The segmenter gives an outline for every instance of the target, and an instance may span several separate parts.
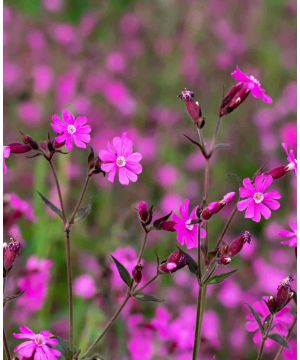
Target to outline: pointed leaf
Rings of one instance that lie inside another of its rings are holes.
[[[49,208],[55,213],[62,219],[63,219],[62,213],[60,209],[57,207],[49,200],[42,194],[38,191],[38,193],[41,198],[47,207]]]
[[[272,334],[268,336],[268,337],[276,342],[285,348],[290,349],[290,347],[285,337],[282,336],[276,333],[274,334]]]
[[[187,262],[188,267],[191,273],[196,274],[194,275],[198,276],[198,266],[196,262],[193,258],[192,256],[191,256],[183,250],[178,246],[176,247],[184,254],[185,254]]]
[[[263,330],[263,326],[258,313],[253,309],[253,307],[248,304],[247,305],[250,311],[254,317],[257,323],[262,334],[263,334],[264,328]]]
[[[76,214],[75,218],[74,219],[74,223],[84,219],[89,215],[92,209],[92,204],[90,203],[85,207],[80,208]]]
[[[152,295],[148,294],[138,293],[133,296],[137,299],[137,300],[149,302],[163,302],[163,300],[161,300]]]
[[[227,278],[235,273],[238,269],[236,269],[229,272],[218,275],[212,277],[205,282],[208,284],[217,284],[222,282]]]
[[[155,220],[153,223],[153,225],[155,228],[159,228],[161,223],[167,220],[169,220],[167,219],[171,216],[172,212],[171,210],[171,212],[164,216]]]
[[[120,276],[125,283],[129,286],[131,285],[132,279],[129,273],[125,267],[114,257],[111,255],[112,258],[117,267],[118,273],[119,271]]]

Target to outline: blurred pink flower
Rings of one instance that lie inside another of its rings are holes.
[[[61,356],[61,352],[53,348],[53,346],[57,346],[59,343],[52,333],[51,334],[48,330],[44,330],[39,333],[34,333],[32,330],[25,326],[20,326],[19,329],[21,333],[13,333],[13,336],[18,339],[30,339],[17,346],[14,350],[15,353],[18,353],[18,356],[22,357],[22,359],[32,359],[36,360],[41,359],[54,360]]]
[[[297,247],[297,222],[295,221],[291,221],[290,226],[291,231],[287,230],[281,230],[278,235],[285,238],[289,238],[289,239],[285,241],[281,241],[281,244],[289,245],[291,247]]]
[[[177,182],[179,178],[179,174],[177,169],[175,166],[168,164],[164,164],[166,165],[160,165],[160,166],[157,172],[157,182],[163,187],[168,187],[173,185]]]
[[[94,281],[93,277],[88,274],[83,274],[74,279],[74,283],[73,286],[74,290],[74,294],[85,299],[89,299],[93,297],[96,293],[97,292],[95,280]]]
[[[197,219],[196,213],[197,207],[193,209],[189,216],[189,200],[185,199],[181,205],[179,210],[181,218],[175,214],[173,214],[172,218],[176,223],[175,228],[177,232],[177,238],[178,242],[182,245],[186,245],[188,249],[194,248],[198,246],[197,239],[197,235],[198,229],[197,231],[198,224],[191,224],[191,221]],[[200,231],[200,236],[202,239],[206,237],[206,232],[202,227]]]
[[[260,82],[252,75],[249,76],[244,73],[237,67],[236,70],[231,73],[231,76],[238,81],[244,83],[247,88],[252,94],[255,98],[260,98],[266,103],[272,103],[272,98],[266,94],[265,90],[262,88]]]
[[[239,187],[240,198],[247,198],[238,202],[237,207],[240,212],[246,210],[245,214],[245,218],[249,218],[256,222],[260,222],[262,214],[265,219],[269,219],[271,215],[271,210],[278,210],[280,206],[279,202],[275,200],[281,198],[280,192],[275,191],[265,192],[267,188],[271,185],[273,181],[272,176],[262,174],[255,177],[254,183],[253,184],[250,178],[244,178],[243,183],[244,187]]]
[[[295,158],[294,151],[292,149],[288,150],[286,143],[282,143],[282,146],[286,154],[289,165],[294,172],[296,176],[297,174],[297,159]]]
[[[7,166],[5,162],[5,159],[9,158],[10,154],[10,147],[8,146],[4,146],[3,149],[3,174],[7,174]]]
[[[112,143],[108,142],[107,145],[107,150],[99,150],[99,157],[102,162],[101,169],[107,173],[108,173],[108,180],[113,183],[115,178],[116,173],[118,169],[119,182],[123,185],[128,185],[130,181],[136,182],[138,178],[137,174],[141,174],[142,170],[142,166],[139,162],[143,159],[141,154],[137,152],[133,153],[133,145],[132,141],[128,139],[126,133],[123,133],[121,137],[114,137]]]
[[[126,67],[126,60],[122,53],[117,51],[113,51],[107,55],[105,62],[107,69],[111,71],[111,72],[120,73],[124,71]]]
[[[17,305],[22,308],[21,312],[25,312],[32,313],[37,311],[42,308],[47,295],[49,280],[50,282],[50,271],[53,264],[51,260],[47,259],[39,259],[35,256],[31,256],[27,261],[25,269],[23,275],[19,278],[18,282],[18,286],[21,291],[25,291],[23,295],[17,299]]]
[[[276,333],[280,335],[285,336],[288,334],[289,328],[294,318],[289,307],[286,307],[274,315],[273,325],[271,329],[270,333]],[[262,336],[257,323],[252,313],[248,313],[246,317],[247,322],[246,323],[246,330],[250,332],[254,332],[253,341],[255,345],[260,345],[262,338]],[[256,302],[252,305],[253,309],[257,312],[260,318],[262,323],[263,323],[265,319],[270,313],[270,312],[264,300],[261,300]],[[266,349],[276,343],[272,339],[268,338],[265,343]]]
[[[87,118],[83,116],[80,116],[75,119],[75,116],[66,110],[62,111],[62,119],[56,114],[52,116],[52,121],[51,125],[54,131],[59,135],[54,138],[59,143],[64,143],[69,151],[73,149],[73,141],[77,147],[82,148],[86,148],[86,144],[89,143],[91,138],[89,134],[91,131],[91,127],[85,123],[87,123]]]
[[[295,148],[297,147],[297,125],[296,121],[292,122],[289,122],[283,125],[280,130],[280,135],[282,142],[286,143],[288,147]]]
[[[29,100],[30,101],[25,101],[19,104],[18,109],[18,113],[21,120],[31,126],[36,124],[40,122],[42,118],[42,108],[39,103]]]
[[[36,216],[34,212],[33,206],[27,201],[20,198],[17,194],[13,193],[8,193],[10,194],[5,194],[5,198],[4,200],[8,202],[11,208],[17,212],[19,214],[25,217],[28,221],[35,222],[36,220]]]

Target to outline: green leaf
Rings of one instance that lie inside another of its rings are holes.
[[[161,302],[163,301],[159,299],[154,296],[149,294],[138,293],[133,296],[137,299],[137,300],[149,302]]]
[[[260,319],[259,314],[248,304],[246,305],[250,308],[249,309],[254,317],[258,325],[261,332],[262,334],[263,332],[263,326]]]
[[[111,255],[112,258],[117,267],[119,274],[123,281],[129,286],[131,285],[132,279],[129,273],[125,267],[115,258]]]
[[[55,213],[62,219],[63,219],[62,213],[60,209],[58,208],[48,199],[41,193],[38,191],[37,191],[39,195],[47,207],[49,208]]]
[[[285,348],[290,349],[290,347],[285,337],[282,336],[276,333],[274,334],[272,334],[268,336],[268,337],[276,342]]]
[[[222,282],[227,278],[235,273],[239,269],[236,269],[229,272],[214,276],[207,280],[206,283],[210,285],[213,284],[217,284]]]
[[[90,203],[85,207],[83,207],[78,210],[74,219],[74,223],[84,219],[89,215],[92,209],[92,204]]]
[[[193,258],[192,256],[191,256],[180,248],[178,245],[177,248],[184,254],[185,254],[187,262],[188,267],[191,273],[196,274],[194,275],[198,276],[198,266],[196,262]]]

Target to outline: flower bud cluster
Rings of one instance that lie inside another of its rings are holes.
[[[251,241],[251,235],[248,231],[244,231],[238,238],[232,241],[229,245],[227,244],[222,244],[219,249],[217,253],[217,260],[219,264],[226,265],[230,263],[233,257],[237,255],[242,249],[245,244],[246,243],[250,243]]]

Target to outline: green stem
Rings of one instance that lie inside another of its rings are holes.
[[[11,358],[11,357],[9,349],[7,340],[6,335],[4,328],[3,326],[3,342],[6,356],[7,360],[10,360]]]
[[[63,221],[65,224],[66,220],[66,215],[64,207],[62,194],[59,182],[55,168],[53,164],[52,159],[48,160],[50,166],[54,177],[56,186],[59,199],[61,209],[63,218]]]
[[[195,333],[193,351],[193,360],[198,360],[198,356],[200,348],[201,338],[201,333],[203,317],[205,304],[206,295],[206,291],[207,285],[202,285],[204,286],[199,286],[198,298],[197,305],[196,328]]]
[[[159,274],[157,274],[152,278],[143,286],[142,287],[135,290],[132,295],[134,296],[136,294],[140,292],[146,288],[146,287],[152,283],[158,278]]]
[[[69,340],[71,349],[73,350],[74,341],[74,337],[73,316],[73,298],[72,277],[72,262],[71,251],[70,236],[70,232],[68,229],[65,233],[66,258],[67,277],[68,295],[69,318]]]

